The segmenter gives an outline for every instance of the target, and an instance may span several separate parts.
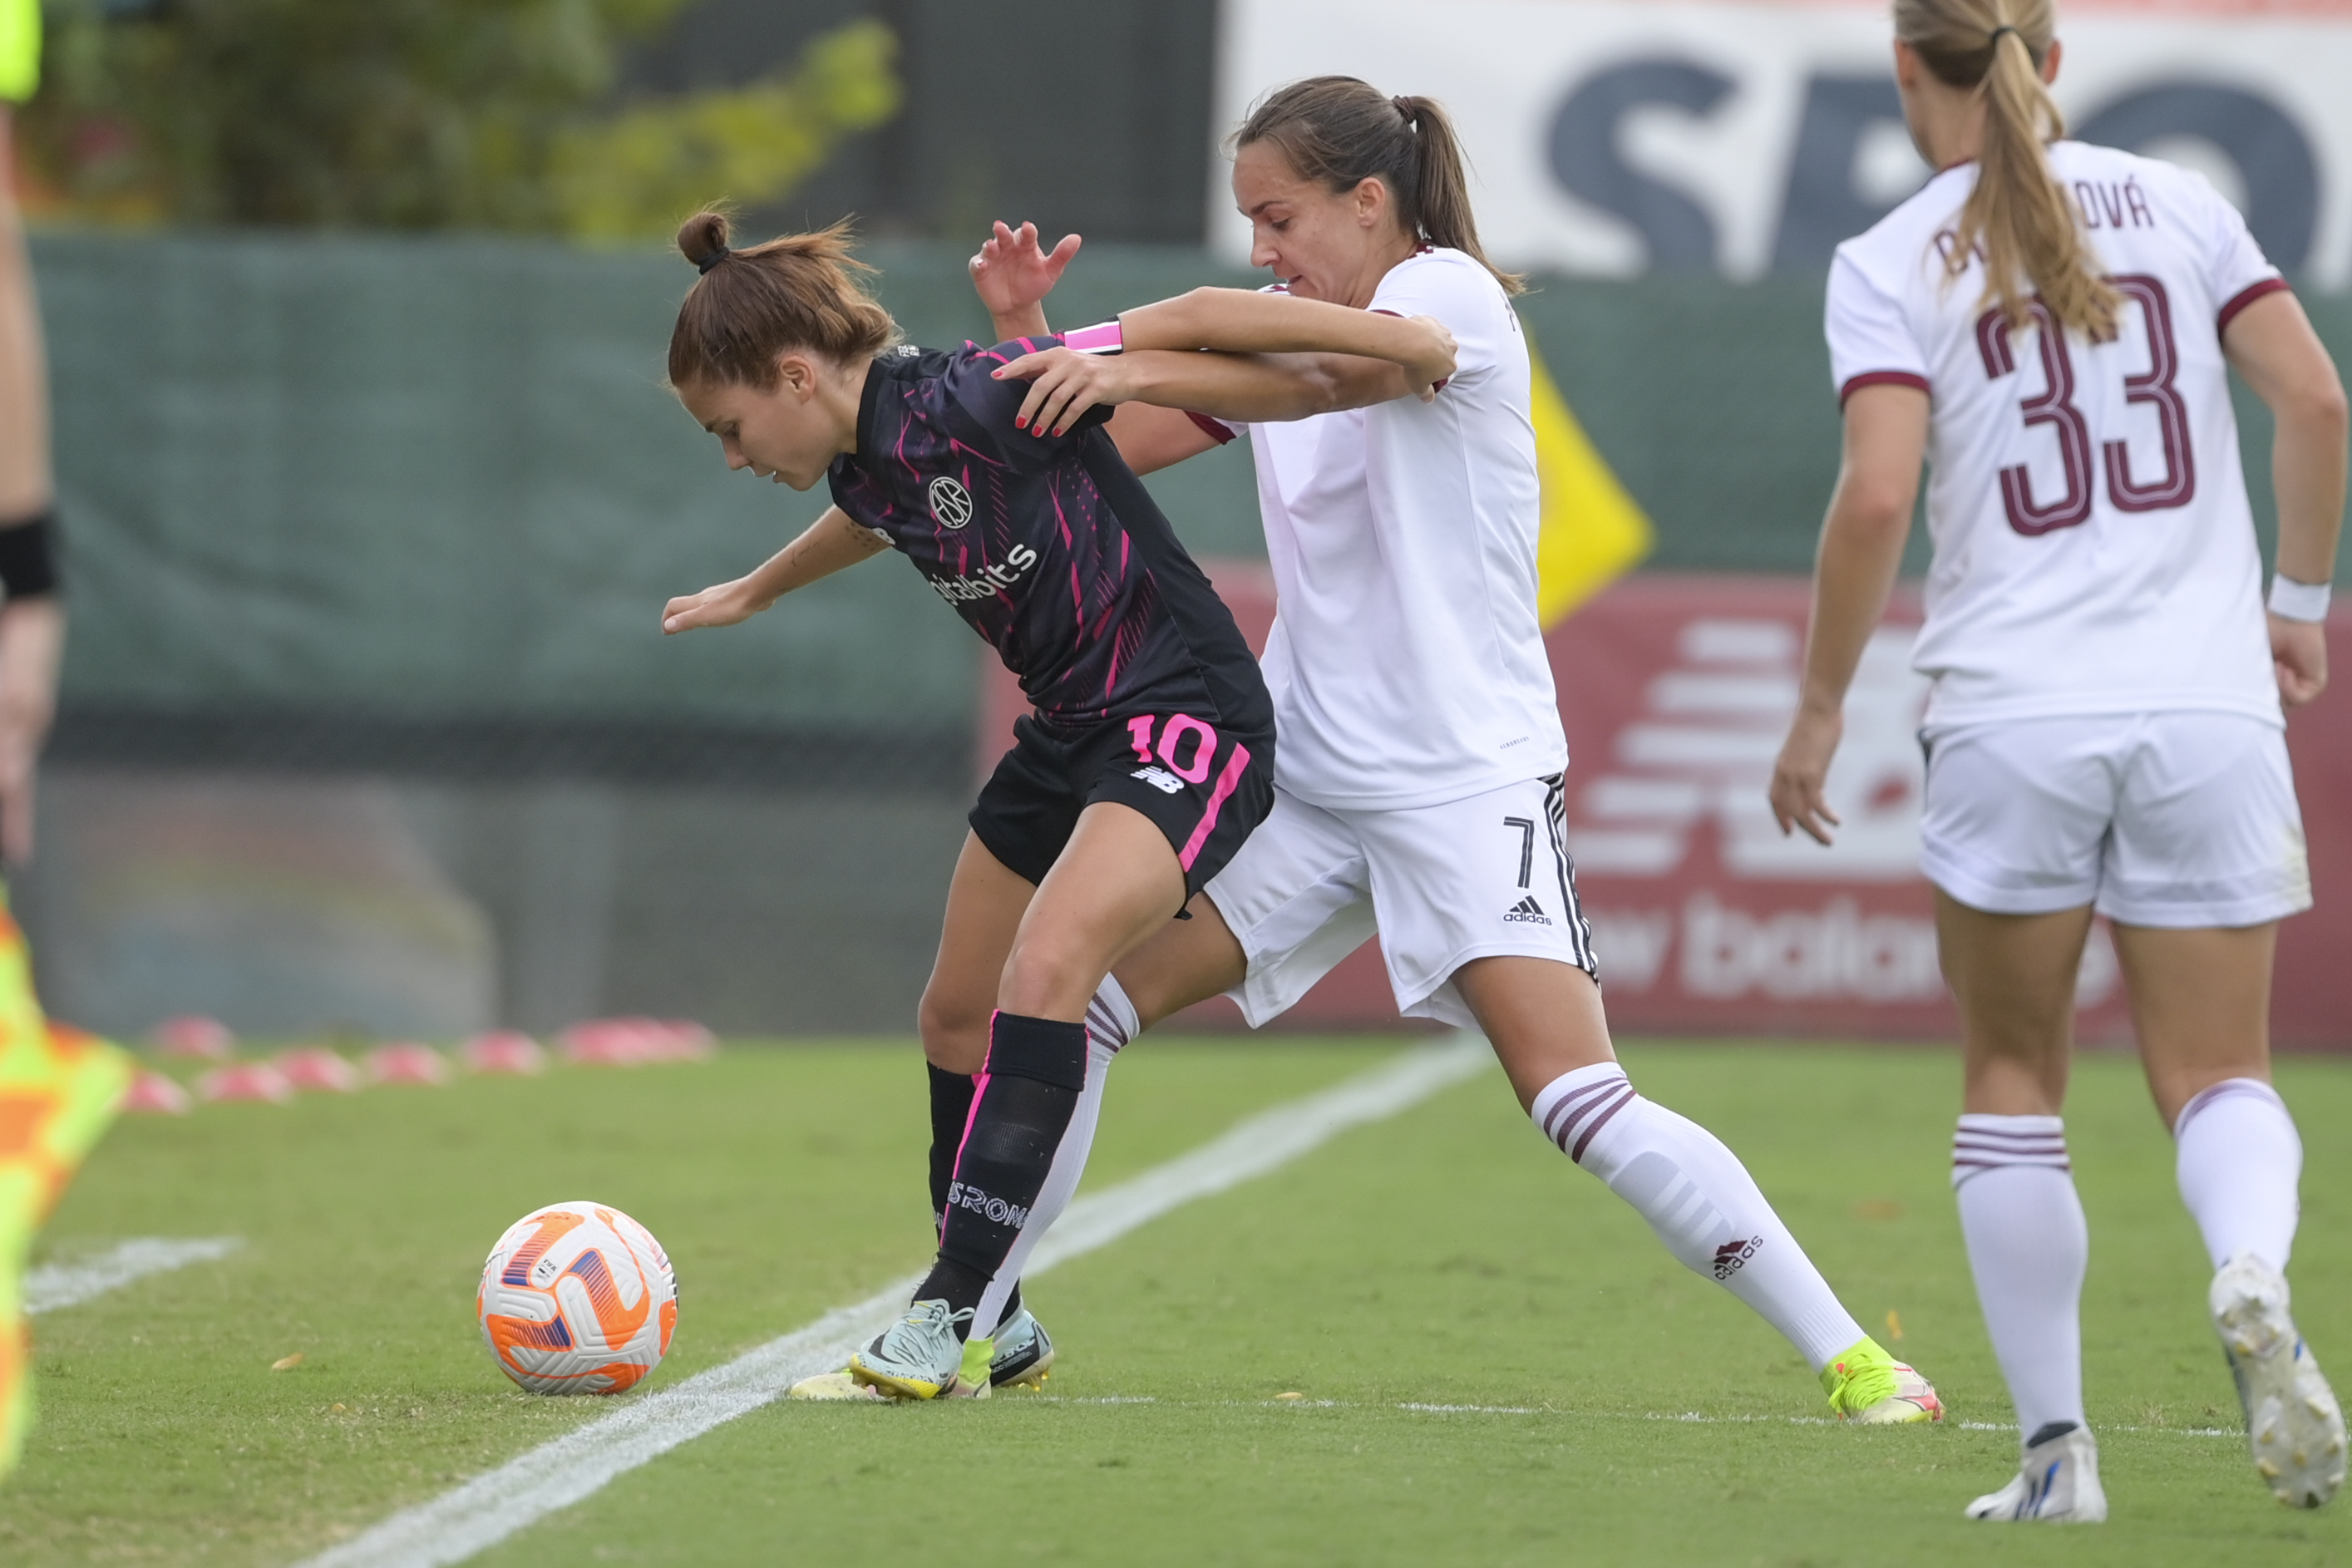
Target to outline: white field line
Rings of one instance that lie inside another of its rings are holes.
[[[29,1270],[24,1280],[25,1311],[37,1313],[77,1305],[151,1275],[175,1270],[195,1263],[218,1260],[237,1250],[244,1243],[239,1237],[183,1238],[144,1237],[124,1241],[105,1253],[67,1263],[46,1263]]]
[[[1685,1424],[1843,1426],[1831,1417],[1754,1414],[1710,1415],[1696,1412],[1633,1414],[1612,1412],[1590,1413],[1553,1406],[1519,1406],[1402,1402],[1392,1405],[1305,1398],[1208,1402],[1234,1408],[1395,1410],[1436,1415],[1567,1415],[1580,1420],[1631,1420]],[[2102,1425],[2096,1429],[2102,1433],[2165,1434],[2187,1436],[2243,1438],[2242,1431],[2228,1428]],[[1156,1396],[1104,1395],[1081,1398],[1039,1394],[1022,1395],[1020,1404],[1150,1405],[1159,1403]],[[1959,1430],[2017,1433],[2014,1424],[1959,1421],[1948,1423]]]
[[[1542,1415],[1578,1415],[1581,1419],[1633,1420],[1683,1424],[1777,1424],[1831,1426],[1843,1424],[1830,1417],[1758,1415],[1711,1415],[1699,1413],[1627,1415],[1613,1412],[1587,1415],[1548,1406],[1535,1407],[1438,1404],[1405,1402],[1390,1406],[1329,1399],[1232,1402],[1275,1409],[1387,1408],[1430,1414]],[[2229,1428],[2152,1426],[2135,1425],[2101,1425],[2096,1431],[2139,1434],[2168,1434],[2187,1436],[2242,1438],[2242,1431]],[[1958,1420],[1948,1424],[1961,1430],[2016,1433],[2016,1425]],[[1111,1395],[1095,1403],[1128,1403]]]
[[[915,1274],[723,1364],[621,1407],[425,1503],[401,1511],[363,1533],[308,1561],[299,1568],[439,1568],[465,1561],[545,1516],[585,1499],[614,1479],[736,1417],[775,1401],[801,1378],[841,1367],[850,1351],[896,1321],[921,1276]],[[1034,1253],[1026,1272],[1032,1276],[1107,1245],[1180,1205],[1211,1196],[1277,1169],[1348,1130],[1393,1116],[1483,1069],[1493,1059],[1484,1039],[1466,1034],[1446,1045],[1415,1049],[1355,1079],[1245,1121],[1210,1143],[1112,1188],[1076,1200]]]

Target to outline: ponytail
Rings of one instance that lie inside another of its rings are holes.
[[[2050,170],[2045,144],[2064,133],[2064,121],[2041,78],[2040,68],[2055,34],[2052,0],[1895,0],[1895,36],[1913,48],[1929,70],[1948,86],[1979,90],[1986,108],[1978,180],[1960,213],[1956,241],[1944,252],[1949,276],[1958,277],[1980,252],[1988,276],[1981,303],[1996,305],[2014,330],[2027,325],[2032,305],[2020,281],[2029,281],[2060,327],[2102,341],[2115,337],[2119,297],[2100,274],[2073,203]]]
[[[1509,295],[1525,291],[1523,277],[1499,269],[1486,257],[1477,237],[1465,160],[1449,117],[1435,100],[1422,97],[1386,98],[1360,79],[1333,76],[1306,79],[1277,89],[1260,101],[1228,142],[1229,151],[1263,142],[1276,147],[1297,175],[1340,195],[1374,177],[1386,186],[1401,227],[1415,240],[1462,251],[1483,265]]]
[[[898,341],[901,333],[888,313],[865,292],[856,276],[874,271],[851,253],[851,231],[845,222],[814,233],[779,237],[745,249],[729,249],[730,220],[721,211],[703,211],[685,221],[677,236],[679,250],[701,273],[681,303],[667,356],[670,384],[746,384],[764,391],[777,384],[779,357],[795,349],[813,351],[841,363],[871,356]]]

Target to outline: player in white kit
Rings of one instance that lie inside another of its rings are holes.
[[[1277,90],[1236,133],[1234,195],[1255,228],[1255,257],[1290,295],[1443,322],[1457,342],[1456,374],[1426,403],[1370,362],[1245,362],[1215,355],[1046,353],[1014,362],[1003,374],[1034,376],[1038,423],[1055,426],[1097,402],[1123,405],[1108,426],[1133,467],[1147,472],[1248,432],[1280,609],[1262,660],[1279,734],[1273,813],[1187,912],[1124,963],[1097,995],[1089,1030],[1110,1048],[1184,1005],[1230,992],[1255,1026],[1283,1012],[1378,929],[1400,1009],[1485,1031],[1523,1106],[1546,1137],[1641,1213],[1677,1259],[1751,1306],[1806,1356],[1838,1416],[1876,1424],[1940,1419],[1933,1387],[1872,1341],[1846,1311],[1734,1154],[1709,1132],[1637,1093],[1614,1058],[1563,827],[1566,748],[1537,607],[1538,482],[1530,411],[1531,364],[1509,297],[1518,283],[1488,265],[1478,245],[1450,121],[1428,99],[1387,97],[1353,78],[1320,78]],[[974,265],[1003,334],[1043,331],[1040,299],[1073,247],[1040,258],[1032,233],[1002,230]],[[1064,1145],[1072,1179],[1084,1148]]]
[[[1936,891],[1942,965],[1960,1013],[1967,1075],[1952,1162],[1960,1217],[1986,1321],[2018,1413],[2024,1458],[2016,1479],[1969,1506],[1971,1518],[2100,1521],[2106,1511],[2082,1391],[2079,1300],[2088,1246],[2061,1121],[2076,970],[2095,910],[2112,920],[2147,1079],[2177,1147],[2178,1183],[2216,1268],[2208,1304],[2239,1386],[2257,1468],[2283,1501],[2316,1507],[2345,1477],[2344,1421],[2286,1310],[2302,1146],[2269,1073],[2266,1016],[2276,923],[2312,901],[2280,705],[2309,701],[2326,683],[2325,615],[2346,485],[2346,395],[2303,310],[2232,209],[2201,177],[2159,162],[2068,141],[2044,88],[2061,63],[2048,0],[1895,0],[1895,69],[1913,137],[1937,174],[1874,228],[1839,247],[1829,281],[1826,327],[1845,420],[1844,464],[1822,534],[1801,707],[1770,784],[1775,816],[1826,843],[1837,820],[1822,798],[1848,681],[1895,578],[1925,458],[1933,554],[1915,665],[1934,682],[1921,740],[1929,752],[1921,858]],[[2267,623],[2228,381],[2233,366],[2275,413],[2279,546]]]

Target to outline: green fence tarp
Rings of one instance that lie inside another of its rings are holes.
[[[671,311],[693,275],[675,257],[476,238],[405,239],[276,235],[109,237],[44,235],[33,246],[48,331],[75,624],[67,675],[68,702],[139,709],[317,710],[873,729],[966,723],[976,643],[905,563],[881,559],[820,584],[743,628],[664,640],[656,626],[663,599],[739,574],[798,531],[824,503],[730,472],[660,384]],[[1837,461],[1838,427],[1820,334],[1820,280],[1783,278],[1745,287],[1699,279],[1542,280],[1519,308],[1572,406],[1658,529],[1654,568],[1804,571]],[[1056,322],[1074,325],[1195,284],[1253,280],[1192,250],[1102,247],[1084,253],[1053,301]],[[1248,458],[1238,443],[1152,480],[1186,541],[1202,553],[1262,554]],[[881,295],[916,342],[952,343],[987,330],[954,249],[876,245]],[[2257,511],[2268,512],[2267,416],[2242,396]],[[2352,299],[2306,301],[2341,362],[2352,354]]]

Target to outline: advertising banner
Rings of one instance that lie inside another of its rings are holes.
[[[1612,1026],[1626,1034],[1910,1039],[1953,1039],[1957,1026],[1937,963],[1931,891],[1916,868],[1924,762],[1916,733],[1927,690],[1908,663],[1916,605],[1899,601],[1871,644],[1845,708],[1845,736],[1830,781],[1830,800],[1844,822],[1834,848],[1780,835],[1766,805],[1766,782],[1794,706],[1809,590],[1801,577],[1654,574],[1621,580],[1553,629],[1547,640],[1570,747],[1568,839],[1595,940]],[[2352,988],[2341,955],[2352,950],[2352,723],[2340,710],[2352,695],[2336,691],[2291,719],[2288,734],[2310,847],[2317,908],[2283,925],[2272,1023],[2277,1042],[2291,1048],[2352,1049]],[[1392,1026],[1398,1019],[1375,942],[1333,973],[1283,1021],[1295,1028]],[[2103,923],[2095,927],[2079,973],[2077,1032],[2084,1040],[2127,1038],[2129,1016],[2116,955]],[[1212,575],[1255,647],[1261,647],[1275,605],[1263,563],[1212,563]],[[990,660],[980,761],[985,776],[1024,707],[1017,686]],[[1239,1015],[1223,1003],[1197,1010],[1188,1024],[1232,1024]]]
[[[1222,137],[1268,89],[1314,74],[1357,75],[1390,93],[1433,96],[1454,115],[1475,170],[1482,239],[1506,266],[1615,278],[1679,268],[1746,280],[1772,270],[1822,270],[1836,243],[1864,230],[1918,186],[1927,172],[1909,142],[1892,78],[1888,8],[1883,0],[1687,4],[1676,0],[1225,0],[1215,121]],[[2239,206],[2272,259],[2315,288],[2343,289],[2352,274],[2352,3],[2326,0],[2061,0],[2058,100],[2079,138],[2163,157],[2201,170]],[[1248,226],[1233,212],[1222,156],[1209,181],[1212,242],[1238,259],[1247,254]]]

